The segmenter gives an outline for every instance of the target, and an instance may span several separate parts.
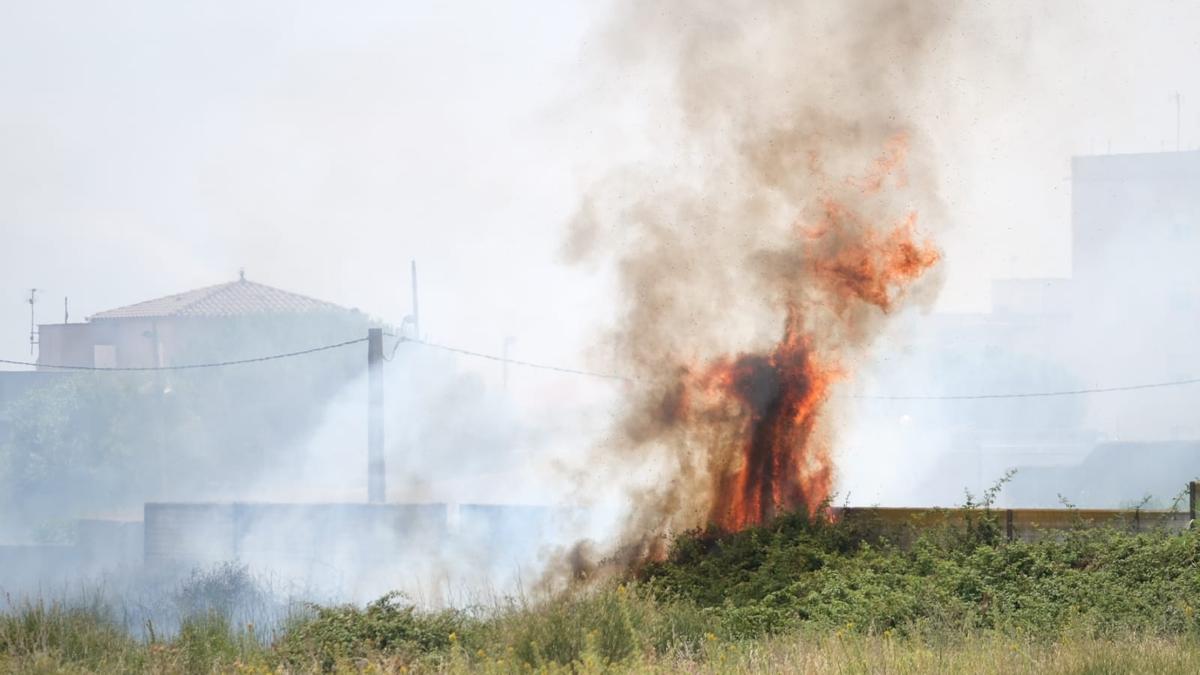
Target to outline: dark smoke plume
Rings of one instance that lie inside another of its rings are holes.
[[[768,520],[781,510],[815,509],[830,496],[834,483],[834,388],[851,377],[887,317],[907,302],[931,302],[937,292],[939,253],[929,238],[943,223],[933,165],[931,98],[927,79],[942,38],[960,16],[950,5],[929,2],[675,2],[626,4],[607,34],[619,82],[638,73],[666,73],[670,85],[655,102],[655,162],[614,171],[587,193],[570,229],[565,251],[572,260],[611,256],[618,266],[622,312],[612,335],[625,373],[633,378],[618,429],[598,451],[601,459],[622,467],[644,467],[653,477],[634,489],[631,516],[613,555],[616,563],[659,556],[664,534],[711,523],[732,530]]]

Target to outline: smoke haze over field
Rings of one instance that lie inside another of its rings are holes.
[[[1193,349],[1199,289],[1183,260],[1193,249],[1145,234],[1200,230],[1200,209],[1186,189],[1196,163],[1177,152],[1178,166],[1069,164],[1075,155],[1186,150],[1200,144],[1199,7],[1192,3],[1062,5],[1031,2],[628,2],[442,3],[433,8],[369,1],[350,8],[254,1],[227,7],[146,2],[35,4],[0,1],[0,359],[29,360],[27,289],[39,287],[38,322],[60,322],[66,295],[74,322],[106,309],[234,279],[243,265],[248,279],[364,311],[291,350],[360,337],[370,317],[397,327],[409,309],[408,260],[420,263],[422,337],[450,346],[633,378],[632,384],[510,365],[506,381],[498,363],[403,345],[387,367],[388,479],[394,501],[587,506],[592,539],[648,549],[653,536],[713,520],[737,527],[841,493],[860,503],[947,504],[999,475],[1015,442],[1009,430],[1054,440],[1055,461],[1075,462],[1099,440],[1198,439],[1192,389],[1093,399],[992,403],[882,402],[854,396],[1056,390],[1197,376]],[[21,473],[21,536],[79,515],[136,515],[142,500],[362,501],[365,433],[361,350],[212,377],[57,380],[52,398],[28,399],[0,420],[28,442],[0,460],[0,479]],[[1053,312],[1007,311],[995,277],[1067,277],[1079,267],[1081,240],[1106,284],[1065,293]],[[1072,229],[1122,210],[1103,200],[1132,175],[1152,178],[1131,188],[1124,231],[1081,230],[1072,259]],[[429,570],[469,574],[478,551],[450,547],[429,558]],[[337,385],[309,395],[302,369],[344,357]],[[546,538],[513,560],[540,566],[547,550],[579,539],[575,529]],[[746,417],[784,422],[760,444],[745,443]],[[1072,211],[1071,178],[1091,172],[1090,209]],[[778,447],[799,448],[797,481],[780,480]],[[1177,198],[1137,202],[1160,185],[1179,187]],[[743,456],[759,457],[757,479],[742,476]],[[1127,322],[1129,307],[1156,311],[1154,320]],[[398,578],[382,574],[361,587],[377,592]],[[961,448],[1000,448],[995,463]],[[286,348],[264,344],[241,357]],[[728,494],[750,495],[731,511]],[[1049,478],[1036,495],[1054,497]]]
[[[128,0],[110,6],[0,4],[0,234],[0,356],[27,357],[28,287],[44,288],[40,320],[60,320],[62,295],[71,296],[73,317],[229,279],[244,265],[250,278],[397,320],[405,310],[405,260],[422,261],[425,322],[437,336],[465,347],[495,352],[504,334],[518,335],[514,356],[576,363],[593,324],[611,320],[608,278],[557,263],[561,228],[575,206],[580,187],[627,160],[652,161],[662,148],[650,106],[661,90],[642,66],[597,84],[595,64],[612,46],[598,34],[615,10],[607,3],[525,3],[510,9],[483,2],[454,2],[430,9],[367,1],[354,9],[252,2],[232,8],[178,7]],[[986,308],[992,276],[1057,276],[1069,271],[1068,157],[1080,153],[1154,151],[1175,145],[1173,91],[1183,92],[1183,145],[1200,143],[1200,95],[1192,73],[1200,48],[1180,27],[1197,24],[1199,10],[1189,3],[1160,3],[1151,12],[1117,2],[1067,8],[1036,3],[977,3],[951,38],[993,58],[961,62],[942,48],[924,58],[939,65],[957,102],[921,101],[930,120],[948,114],[970,122],[970,135],[935,139],[944,158],[945,199],[958,224],[943,240],[947,280],[940,303],[947,309]]]

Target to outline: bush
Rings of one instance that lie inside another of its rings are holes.
[[[364,609],[352,606],[322,607],[310,606],[311,615],[296,619],[276,646],[283,659],[296,666],[318,666],[324,670],[332,670],[339,661],[352,658],[363,658],[380,653],[420,654],[446,651],[462,629],[465,619],[458,612],[420,613],[413,606],[401,604],[401,594],[391,593],[371,603]]]
[[[255,586],[241,568],[227,567],[194,577],[175,597],[189,615],[174,638],[139,643],[98,606],[27,605],[0,617],[0,670],[67,670],[92,672],[359,671],[370,668],[448,672],[508,672],[530,668],[548,672],[594,672],[607,669],[696,669],[701,661],[741,660],[744,664],[803,671],[818,667],[803,651],[774,653],[761,651],[803,642],[853,671],[898,654],[936,670],[929,648],[952,653],[965,673],[1002,660],[1016,668],[1012,650],[1039,654],[1040,664],[1066,671],[1092,672],[1101,663],[1128,664],[1124,650],[1104,646],[1146,644],[1177,672],[1193,672],[1200,663],[1200,575],[1200,531],[1134,533],[1112,529],[1075,529],[1031,543],[1003,541],[985,507],[966,514],[948,514],[943,525],[902,537],[903,546],[892,543],[870,519],[836,520],[797,514],[781,517],[769,525],[731,534],[708,529],[677,538],[667,557],[610,584],[578,588],[535,602],[436,612],[418,610],[393,593],[365,606],[311,607],[288,623],[270,646],[228,617],[243,597],[255,597]],[[992,651],[987,659],[970,657],[974,644]],[[1086,645],[1067,655],[1056,644]]]
[[[665,561],[644,567],[638,576],[655,597],[664,602],[690,601],[719,615],[725,637],[746,638],[806,628],[847,629],[868,633],[903,632],[934,626],[943,631],[997,630],[1049,639],[1074,631],[1099,636],[1132,632],[1165,636],[1200,634],[1194,610],[1200,603],[1200,532],[1134,534],[1112,529],[1079,529],[1032,543],[1002,541],[985,509],[968,509],[963,519],[918,534],[910,546],[899,547],[856,523],[837,523],[800,514],[782,518],[770,525],[729,535],[711,531],[691,532],[677,541]]]

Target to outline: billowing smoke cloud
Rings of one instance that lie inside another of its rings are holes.
[[[666,71],[670,85],[658,107],[654,166],[627,167],[611,174],[590,190],[570,228],[565,252],[572,261],[609,255],[617,261],[623,312],[612,335],[632,382],[618,430],[597,450],[622,470],[642,469],[621,546],[624,556],[654,556],[662,534],[711,522],[734,529],[768,519],[781,509],[815,508],[832,494],[836,386],[850,379],[886,318],[906,303],[932,301],[938,288],[938,252],[929,237],[945,224],[934,170],[931,119],[920,115],[939,40],[958,21],[958,11],[942,3],[630,2],[610,31],[619,72]]]

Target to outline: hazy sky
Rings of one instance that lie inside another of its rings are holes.
[[[239,266],[254,280],[354,307],[395,322],[407,311],[409,258],[421,265],[423,329],[438,341],[494,353],[507,333],[516,336],[515,357],[581,364],[592,326],[614,316],[604,268],[568,268],[558,260],[563,227],[587,181],[608,166],[654,150],[637,146],[638,91],[592,90],[604,52],[594,35],[610,8],[599,2],[304,3],[0,2],[0,358],[28,359],[28,288],[41,287],[40,322],[61,321],[63,295],[70,296],[73,320],[120,305],[236,278]],[[939,308],[956,311],[986,309],[992,277],[1062,275],[1069,271],[1069,159],[1072,154],[1173,150],[1176,140],[1175,91],[1182,93],[1182,144],[1196,148],[1200,137],[1200,2],[1039,3],[990,4],[995,20],[973,25],[967,40],[990,54],[987,67],[956,69],[944,104],[972,123],[969,137],[939,139],[949,223],[943,241],[949,275]]]

